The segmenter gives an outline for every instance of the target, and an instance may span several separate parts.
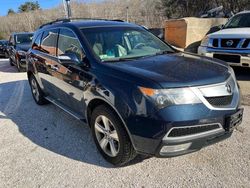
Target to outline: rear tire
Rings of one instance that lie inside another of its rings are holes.
[[[123,124],[120,119],[114,111],[105,105],[102,105],[95,108],[91,116],[91,123],[90,121],[92,133],[96,145],[98,149],[101,154],[107,161],[116,166],[122,166],[124,165],[136,157],[136,153],[133,147],[127,132]]]
[[[35,101],[38,105],[44,105],[49,103],[44,97],[44,95],[38,83],[33,75],[31,75],[29,79],[29,81],[31,89],[32,95]]]

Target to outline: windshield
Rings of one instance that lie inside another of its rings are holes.
[[[81,29],[89,43],[92,48],[93,52],[103,61],[118,61],[122,60],[139,58],[147,56],[150,56],[162,53],[174,52],[170,47],[159,39],[149,32],[139,28],[115,27],[109,27],[105,28],[95,28]]]
[[[246,14],[240,14],[235,16],[231,19],[230,20],[224,27],[224,29],[231,28],[239,28],[250,27],[250,13]]]
[[[18,44],[27,43],[31,43],[33,36],[33,34],[20,34],[16,35],[16,43]]]

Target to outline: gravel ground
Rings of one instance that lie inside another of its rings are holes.
[[[0,60],[0,177],[0,187],[83,187],[250,187],[250,131],[249,127],[250,121],[250,107],[245,106],[245,114],[243,124],[234,133],[232,137],[215,145],[210,146],[198,152],[176,158],[164,159],[151,158],[145,159],[139,157],[133,161],[130,165],[122,168],[116,168],[105,162],[97,151],[92,139],[89,128],[53,105],[42,106],[37,106],[33,101],[25,73],[17,73],[13,67],[10,67],[6,60]],[[244,78],[240,83],[246,96],[250,78]]]

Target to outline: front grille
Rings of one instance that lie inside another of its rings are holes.
[[[213,97],[206,97],[206,99],[212,106],[217,107],[224,107],[228,106],[232,103],[233,95],[231,95],[227,96]]]
[[[242,47],[243,48],[248,48],[246,47],[250,46],[250,39],[246,39],[243,44]]]
[[[230,48],[232,49],[237,48],[241,49],[250,47],[250,40],[249,38],[245,39],[244,38],[242,39],[231,39],[229,38],[225,39],[221,39],[215,38],[217,39],[212,39],[212,47],[217,48]]]
[[[213,57],[217,59],[219,59],[226,62],[235,63],[240,63],[241,57],[238,55],[233,55],[225,54],[227,55],[223,54],[214,54]]]
[[[219,44],[218,39],[214,39],[213,42],[213,47],[219,47],[218,44]]]
[[[207,125],[203,125],[188,127],[183,127],[179,128],[177,127],[172,129],[170,133],[169,132],[168,137],[179,137],[192,135],[201,133],[213,130],[220,128],[219,124],[211,124]]]
[[[228,48],[236,48],[238,45],[241,39],[221,39],[221,47]]]

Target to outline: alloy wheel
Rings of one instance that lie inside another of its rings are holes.
[[[39,101],[39,92],[37,82],[33,79],[32,78],[31,83],[32,93],[36,101]]]
[[[105,153],[111,157],[115,157],[118,155],[120,147],[119,139],[118,134],[113,124],[106,116],[102,115],[101,115],[97,117],[95,121],[95,132],[97,140],[101,148]]]

